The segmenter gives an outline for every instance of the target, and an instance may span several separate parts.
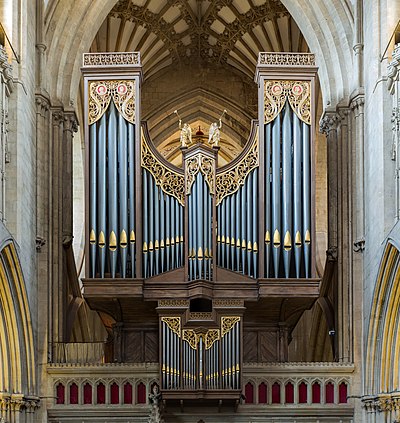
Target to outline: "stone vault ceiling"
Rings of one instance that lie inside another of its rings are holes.
[[[114,7],[101,27],[92,45],[92,51],[141,51],[145,79],[162,68],[174,64],[184,64],[196,62],[203,64],[230,65],[253,78],[259,51],[307,51],[307,46],[302,35],[293,19],[279,0],[120,0]]]

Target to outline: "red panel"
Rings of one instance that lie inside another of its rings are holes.
[[[78,386],[74,383],[70,385],[70,404],[78,404]]]
[[[343,382],[339,385],[339,403],[347,403],[347,384]]]
[[[119,404],[119,386],[114,382],[111,386],[110,388],[111,404]]]
[[[56,404],[65,404],[65,388],[63,384],[61,383],[59,383],[56,388]]]
[[[317,382],[315,382],[312,386],[312,403],[320,403],[321,401],[321,387],[319,383]]]
[[[252,384],[253,383],[248,382],[245,386],[245,403],[248,404],[253,404],[254,402],[254,388]]]
[[[290,381],[285,387],[285,403],[291,404],[294,403],[294,387],[292,383]]]
[[[334,387],[333,383],[329,382],[328,382],[325,387],[325,402],[328,403],[334,403]]]
[[[124,404],[132,404],[133,397],[133,393],[132,386],[129,382],[124,384]]]
[[[257,401],[261,404],[266,404],[267,402],[267,387],[265,383],[264,382],[260,384],[258,388],[258,394],[259,400]]]
[[[280,384],[277,382],[275,382],[272,386],[272,403],[274,404],[278,404],[281,402],[280,395]]]
[[[97,404],[105,404],[105,386],[103,383],[99,383],[97,386]]]
[[[146,387],[141,381],[137,387],[137,403],[140,404],[145,404],[146,402]]]
[[[299,386],[298,389],[299,399],[299,403],[303,403],[301,404],[307,403],[307,387],[306,383],[302,382]]]
[[[84,386],[84,404],[92,404],[92,387],[90,383],[86,383]]]

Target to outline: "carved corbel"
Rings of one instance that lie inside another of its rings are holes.
[[[353,243],[353,251],[356,252],[363,252],[365,248],[365,239],[363,238],[361,238],[357,240]]]
[[[326,254],[328,262],[336,262],[338,257],[338,253],[337,248],[336,246],[330,246],[326,252]]]
[[[3,76],[5,82],[6,90],[6,95],[8,96],[12,93],[14,85],[12,73],[12,67],[8,62],[8,55],[4,47],[0,45],[0,72]]]
[[[327,136],[329,135],[331,131],[336,131],[339,118],[338,114],[335,112],[324,112],[324,113],[320,120],[320,132],[326,135]]]
[[[399,80],[400,68],[400,43],[396,45],[392,54],[392,61],[389,63],[388,68],[388,77],[387,81],[389,93],[393,95],[395,91],[395,83]]]

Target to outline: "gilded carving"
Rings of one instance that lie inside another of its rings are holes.
[[[236,316],[230,316],[228,317],[221,317],[221,337],[222,337],[232,329],[237,322],[240,322],[241,318]]]
[[[182,339],[188,343],[192,349],[197,350],[198,337],[193,329],[184,329],[182,335]]]
[[[181,321],[180,317],[162,317],[161,320],[162,322],[166,323],[169,329],[180,337],[181,335]]]
[[[242,307],[245,305],[244,304],[243,300],[231,299],[220,299],[216,300],[213,300],[213,307]]]
[[[273,121],[279,114],[286,103],[287,100],[291,107],[300,120],[310,125],[311,123],[311,85],[309,81],[304,81],[273,80],[269,81],[265,81],[264,90],[264,123],[266,124]]]
[[[140,52],[114,52],[112,53],[83,53],[83,66],[110,66],[133,65],[140,65]]]
[[[149,147],[144,136],[142,134],[141,153],[141,166],[147,169],[154,177],[157,185],[163,190],[163,192],[176,198],[183,207],[184,205],[185,190],[184,185],[184,176],[172,170],[158,160],[156,156],[152,152]]]
[[[211,348],[215,342],[219,340],[220,338],[220,333],[219,329],[209,329],[206,333],[204,337],[205,345],[205,349],[207,350]]]
[[[88,118],[89,126],[100,119],[108,108],[112,98],[119,113],[129,122],[134,123],[135,121],[135,81],[131,80],[107,80],[105,81],[94,81],[89,83],[89,105]]]
[[[186,160],[186,175],[187,179],[186,186],[186,195],[190,195],[192,186],[199,171],[205,176],[205,179],[210,191],[211,195],[215,193],[214,186],[215,160],[211,158],[200,153],[197,155]]]
[[[222,201],[226,197],[233,194],[239,190],[240,186],[244,185],[246,178],[255,168],[259,166],[258,138],[258,134],[254,139],[252,145],[247,153],[235,167],[216,175],[216,205],[218,206]]]
[[[260,52],[258,62],[259,65],[267,65],[290,66],[315,66],[315,54],[311,53],[294,53]]]
[[[189,303],[187,300],[159,300],[158,302],[158,306],[161,307],[188,307]]]

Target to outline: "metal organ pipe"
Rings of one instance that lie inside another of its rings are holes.
[[[302,122],[303,165],[303,239],[304,245],[305,277],[309,279],[310,275],[311,233],[311,196],[310,189],[311,191],[310,148],[310,128],[306,123]]]
[[[264,129],[265,131],[264,135],[265,143],[265,199],[264,203],[265,217],[265,234],[264,238],[265,246],[265,276],[267,279],[270,275],[270,266],[271,244],[271,156],[271,123],[266,124]]]
[[[292,246],[291,233],[292,209],[292,143],[291,116],[292,112],[288,102],[286,103],[283,115],[282,144],[282,219],[283,253],[284,273],[286,278],[289,278],[291,253]]]
[[[119,113],[118,118],[118,147],[119,177],[119,181],[118,185],[119,189],[119,225],[120,247],[121,271],[121,277],[126,278],[127,261],[128,251],[127,252],[128,240],[127,232],[128,228],[128,189],[127,185],[128,177],[127,144],[127,131],[125,119]]]
[[[148,194],[147,196],[148,188],[148,174],[147,170],[143,169],[143,228],[143,277],[146,278],[148,277],[148,254],[149,234],[149,230],[148,217],[149,213],[148,200]]]
[[[296,278],[300,277],[302,245],[302,232],[301,228],[302,222],[302,209],[301,202],[302,190],[301,159],[302,155],[301,144],[301,135],[300,120],[294,112],[293,115],[293,220],[294,250],[295,266]]]
[[[252,223],[251,218],[252,192],[252,180],[251,175],[248,175],[246,182],[247,191],[246,206],[247,204],[246,211],[247,235],[247,261],[246,265],[247,269],[247,275],[250,276],[252,275],[251,269],[252,267],[252,243],[251,239],[252,235]]]
[[[117,260],[117,243],[118,223],[117,211],[118,209],[117,173],[118,165],[117,158],[116,113],[115,105],[111,103],[109,111],[108,134],[108,195],[108,223],[109,243],[110,265],[111,277],[115,278],[116,274]]]
[[[252,232],[253,264],[253,269],[252,276],[257,279],[258,271],[258,224],[257,226],[258,219],[257,215],[258,207],[258,203],[257,199],[258,195],[258,168],[255,168],[252,174]]]
[[[154,223],[155,230],[154,237],[155,235],[154,247],[155,269],[155,273],[156,275],[160,273],[160,216],[160,196],[159,192],[160,190],[155,183],[154,190],[154,215],[155,225]]]
[[[94,278],[96,275],[96,259],[97,215],[97,186],[96,182],[97,146],[97,123],[94,123],[90,128],[90,233],[89,237],[90,247],[90,276]]]
[[[135,189],[135,126],[131,124],[128,124],[128,156],[129,190],[129,239],[130,246],[131,266],[131,276],[132,278],[136,277],[136,265],[135,254],[136,238],[135,215],[135,206],[136,202]]]
[[[272,215],[273,247],[273,252],[274,272],[275,278],[278,278],[279,274],[281,240],[280,241],[281,223],[281,204],[280,179],[281,175],[280,158],[280,140],[281,136],[280,117],[279,114],[273,122],[272,131]]]
[[[197,226],[197,231],[198,241],[197,245],[198,271],[199,278],[202,279],[203,277],[202,268],[204,251],[203,250],[203,214],[204,210],[203,195],[203,177],[200,171],[197,175],[195,184],[196,186],[197,202],[198,206],[196,210],[197,217],[196,220],[196,226],[194,226],[194,231]]]
[[[98,229],[99,233],[98,238],[98,244],[100,248],[99,253],[99,257],[100,277],[104,279],[106,263],[106,220],[106,210],[107,206],[106,189],[107,186],[106,179],[106,114],[104,114],[100,120],[98,138],[98,206],[99,210]]]

